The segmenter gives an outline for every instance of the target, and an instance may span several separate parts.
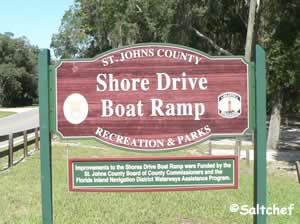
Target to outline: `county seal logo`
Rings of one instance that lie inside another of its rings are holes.
[[[238,94],[234,92],[225,92],[218,96],[218,113],[221,117],[226,118],[235,118],[241,115],[241,96]]]

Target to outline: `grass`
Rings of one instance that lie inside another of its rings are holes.
[[[242,160],[240,167],[240,186],[238,190],[225,190],[143,193],[90,193],[68,192],[67,183],[67,157],[120,156],[144,156],[144,154],[112,149],[105,145],[97,144],[92,141],[77,141],[76,144],[65,144],[59,143],[53,144],[53,165],[53,189],[54,223],[63,224],[73,223],[96,224],[178,224],[184,223],[203,224],[241,224],[253,223],[252,215],[243,216],[237,213],[230,213],[229,208],[232,203],[241,205],[245,204],[251,206],[253,202],[253,167],[249,168]],[[0,172],[0,193],[1,197],[0,204],[0,223],[22,223],[27,224],[41,223],[40,186],[40,170],[39,151],[10,170]],[[269,206],[276,204],[280,207],[286,207],[291,203],[295,203],[295,209],[292,216],[268,216],[268,223],[277,224],[285,223],[294,224],[300,223],[300,188],[294,176],[288,175],[283,171],[277,171],[269,174],[268,179],[268,202]],[[207,145],[166,154],[194,154],[196,149],[200,151],[202,147],[207,148]]]
[[[0,112],[0,119],[5,117],[10,116],[15,114],[15,112],[1,111]]]

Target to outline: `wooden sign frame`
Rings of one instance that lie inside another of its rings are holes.
[[[77,135],[78,131],[76,132],[76,136],[66,136],[59,130],[58,123],[59,122],[58,115],[58,93],[59,91],[57,86],[58,80],[57,76],[58,70],[63,64],[71,64],[76,67],[81,64],[88,63],[93,63],[95,62],[100,63],[102,59],[113,53],[118,52],[127,51],[133,49],[145,47],[153,47],[160,48],[167,47],[180,50],[184,50],[192,53],[201,57],[205,58],[209,61],[235,60],[240,61],[246,65],[247,69],[247,90],[245,90],[248,98],[246,101],[248,105],[247,110],[247,114],[248,124],[246,128],[242,132],[238,133],[229,133],[227,130],[226,133],[217,133],[211,132],[205,137],[191,143],[173,147],[168,149],[167,147],[159,151],[167,151],[186,148],[186,147],[206,141],[211,138],[217,139],[220,138],[234,138],[243,136],[247,132],[253,130],[255,126],[255,84],[254,65],[246,62],[244,58],[240,56],[211,56],[204,53],[195,49],[190,48],[183,46],[171,44],[148,43],[146,44],[138,44],[127,47],[120,48],[111,50],[103,53],[93,58],[89,59],[80,59],[76,60],[70,59],[65,59],[60,62],[57,66],[50,66],[50,81],[49,79],[50,91],[49,99],[50,101],[50,127],[51,133],[55,133],[59,135],[62,139],[94,139],[100,142],[114,147],[123,149],[128,150],[143,151],[147,151],[147,150],[141,149],[137,150],[136,148],[129,147],[122,145],[118,145],[104,141],[96,137],[92,134],[87,136],[83,136]],[[81,127],[81,124],[75,126]],[[228,122],[232,119],[227,119]],[[152,152],[154,150],[148,150]],[[215,100],[217,101],[217,96]]]

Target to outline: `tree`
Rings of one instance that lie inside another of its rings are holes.
[[[5,33],[0,35],[0,94],[0,105],[5,106],[12,106],[27,105],[31,104],[37,97],[37,86],[36,63],[37,56],[38,52],[38,48],[30,45],[29,41],[25,38],[18,38],[14,39],[12,33]]]
[[[93,38],[85,33],[82,28],[82,20],[79,14],[79,6],[75,4],[74,6],[70,7],[70,9],[66,11],[64,15],[59,29],[59,33],[52,36],[51,46],[54,50],[54,54],[58,57],[67,58],[72,57],[76,57],[89,56],[93,50]]]
[[[23,90],[21,83],[21,82],[18,81],[19,74],[20,74],[24,73],[24,69],[20,69],[16,68],[16,66],[12,64],[1,64],[0,67],[0,78],[1,93],[1,98],[0,100],[2,105],[9,106],[16,104],[17,103],[19,98],[21,98]]]
[[[297,14],[300,10],[299,1],[295,0],[274,0],[270,1],[265,1],[263,5],[259,37],[259,42],[263,45],[266,50],[267,62],[267,73],[268,111],[271,115],[269,127],[268,138],[267,144],[269,149],[277,149],[279,140],[281,120],[282,116],[292,111],[299,111],[299,106],[300,102],[295,100],[299,92],[299,86],[297,86],[297,78],[300,75],[299,64],[297,65],[299,58],[300,24],[300,20]]]
[[[236,0],[220,1],[204,0],[206,1],[190,0],[171,0],[167,1],[153,0],[126,0],[122,1],[114,0],[104,0],[100,1],[92,0],[76,0],[76,4],[64,16],[60,27],[59,34],[54,35],[52,41],[52,45],[58,57],[63,57],[67,55],[74,57],[78,56],[76,52],[81,52],[81,56],[93,56],[109,49],[135,43],[146,42],[167,42],[185,45],[204,51],[210,54],[228,54],[229,51],[235,54],[244,54],[244,48],[247,30],[246,25],[248,5],[243,1]],[[83,33],[88,36],[85,43],[86,48],[82,51],[80,47],[82,46],[78,33]]]
[[[120,1],[116,0],[94,1],[77,0],[74,6],[64,14],[58,34],[53,35],[51,47],[53,47],[57,57],[91,57],[104,51],[113,48],[140,42],[148,42],[152,41],[161,42],[165,42],[166,30],[161,30],[168,28],[164,25],[172,12],[170,6],[173,1],[164,1],[162,2],[157,0],[144,2],[131,0]],[[84,45],[84,49],[80,48]]]
[[[247,34],[245,50],[245,56],[246,60],[251,61],[252,52],[254,35],[255,21],[256,2],[258,0],[250,0],[249,14],[247,30]]]

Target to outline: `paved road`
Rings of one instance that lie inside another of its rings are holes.
[[[38,108],[30,108],[25,110],[27,110],[28,111],[18,113],[14,115],[0,119],[0,136],[22,131],[35,128],[39,126],[39,115]],[[12,110],[10,109],[10,111],[14,111]]]
[[[6,112],[4,111],[19,113],[26,112],[34,109],[38,109],[38,107],[36,106],[31,106],[27,107],[23,107],[7,108],[0,108],[0,111]]]

